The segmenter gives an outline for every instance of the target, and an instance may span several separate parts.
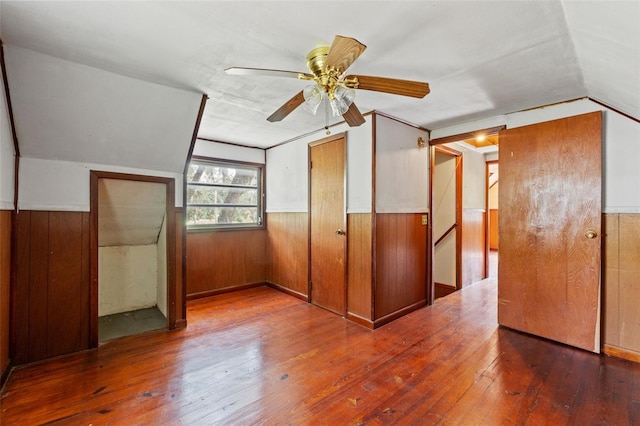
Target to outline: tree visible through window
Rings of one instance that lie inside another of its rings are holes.
[[[187,174],[187,227],[192,228],[247,227],[262,226],[262,166],[258,165],[215,161],[208,161],[194,160],[190,164]]]

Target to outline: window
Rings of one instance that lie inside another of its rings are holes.
[[[249,228],[262,227],[263,221],[263,194],[262,187],[263,165],[221,161],[210,161],[197,159],[191,161],[187,174],[187,225],[188,229],[213,228]]]

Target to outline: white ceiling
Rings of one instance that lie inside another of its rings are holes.
[[[325,118],[312,116],[300,108],[279,123],[268,123],[265,118],[303,87],[305,82],[283,78],[225,75],[224,68],[234,66],[306,71],[305,55],[320,43],[330,43],[335,34],[354,37],[369,47],[351,67],[349,73],[428,81],[432,92],[423,100],[359,90],[355,101],[363,113],[374,109],[433,130],[460,123],[588,96],[638,118],[640,114],[640,1],[554,1],[353,1],[329,2],[291,1],[69,2],[0,2],[0,35],[5,45],[21,47],[71,61],[155,83],[209,95],[199,137],[265,148],[323,127]]]

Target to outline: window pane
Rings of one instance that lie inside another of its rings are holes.
[[[191,163],[187,175],[187,179],[189,183],[203,183],[227,185],[234,185],[257,186],[258,180],[258,170],[255,168],[227,165]]]
[[[250,164],[217,161],[195,160],[189,166],[187,173],[187,201],[186,216],[188,228],[230,228],[237,227],[242,228],[261,227],[264,210],[261,187],[262,166]]]
[[[227,224],[257,224],[259,219],[257,207],[190,207],[188,210],[187,225],[204,225]]]
[[[188,186],[188,204],[228,204],[257,206],[258,202],[258,193],[257,189],[238,188],[218,187],[210,187]]]

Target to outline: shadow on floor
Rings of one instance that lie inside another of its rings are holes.
[[[143,309],[120,313],[99,317],[99,341],[102,342],[121,337],[138,334],[153,330],[166,328],[166,318],[157,307]]]

